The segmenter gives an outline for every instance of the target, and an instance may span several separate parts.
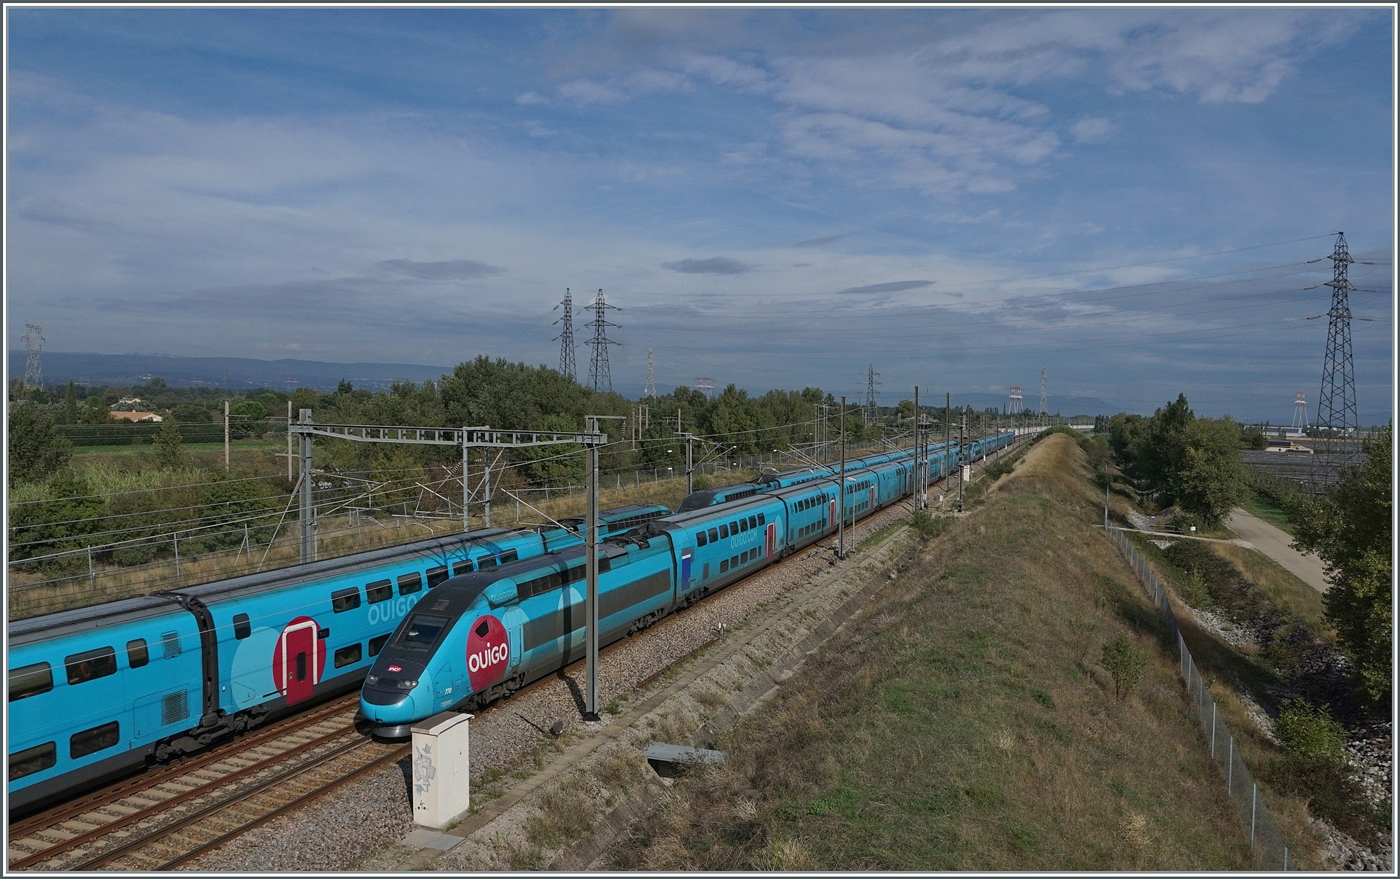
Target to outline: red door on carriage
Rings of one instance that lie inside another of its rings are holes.
[[[325,654],[324,644],[318,639],[318,626],[312,618],[302,616],[294,619],[283,629],[274,652],[273,663],[273,676],[279,690],[289,706],[311,698],[324,670]]]

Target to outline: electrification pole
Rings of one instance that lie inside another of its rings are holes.
[[[586,514],[586,595],[585,599],[587,668],[585,720],[598,721],[597,666],[599,643],[597,536],[599,526],[598,477],[598,453],[596,444],[586,448],[587,509]],[[597,433],[598,429],[596,416],[588,416],[586,426],[588,433]]]
[[[313,519],[312,478],[312,434],[303,432],[301,439],[301,481],[300,504],[300,562],[305,563],[312,561],[314,552],[313,541],[314,523]],[[310,424],[312,409],[300,409],[300,424]]]
[[[965,468],[963,461],[963,452],[966,442],[965,438],[966,434],[966,414],[964,409],[960,419],[960,435],[958,461],[958,477],[957,484],[958,488],[957,507],[957,512],[963,512],[963,476]]]
[[[920,444],[920,435],[919,387],[915,385],[914,390],[914,488],[915,494],[914,507],[915,511],[922,509],[921,501],[924,485],[920,478],[922,459]]]
[[[846,485],[845,481],[846,461],[846,429],[845,425],[846,399],[844,395],[841,399],[840,420],[840,441],[841,445],[839,495],[838,550],[838,559],[845,559],[845,546],[844,539],[846,512]]]

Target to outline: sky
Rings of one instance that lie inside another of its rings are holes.
[[[703,376],[755,392],[812,387],[863,400],[873,367],[881,403],[944,392],[1005,394],[1015,384],[1034,408],[1044,368],[1050,395],[1097,397],[1145,414],[1185,393],[1197,414],[1290,423],[1298,390],[1314,409],[1322,378],[1336,232],[1350,246],[1355,376],[1361,423],[1383,423],[1394,412],[1395,26],[1393,7],[960,8],[78,8],[6,6],[6,342],[21,350],[24,323],[42,324],[46,350],[452,365],[482,355],[559,366],[562,301],[570,290],[579,379],[590,380],[593,297],[604,292],[611,385],[632,398],[643,393],[650,350],[660,394]]]

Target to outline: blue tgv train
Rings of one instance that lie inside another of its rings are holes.
[[[361,691],[361,710],[379,736],[393,739],[409,736],[413,724],[446,709],[473,710],[581,657],[584,649],[585,548],[575,547],[450,579],[431,590],[399,626],[376,659]],[[841,478],[828,476],[785,487],[773,485],[721,503],[700,503],[599,543],[599,613],[600,645],[636,631],[784,557],[836,533]],[[911,454],[848,471],[844,481],[846,519],[851,524],[910,494],[916,488]],[[939,445],[928,452],[930,483],[955,466],[1011,444],[1014,437],[1009,431],[961,449]]]
[[[356,688],[398,623],[434,587],[448,579],[511,565],[582,543],[580,529],[548,528],[539,531],[492,529],[413,543],[21,620],[8,626],[8,791],[11,816],[73,791],[195,749],[315,699]],[[665,506],[631,505],[602,513],[600,537],[625,531],[670,512]]]

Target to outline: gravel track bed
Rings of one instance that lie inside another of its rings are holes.
[[[394,765],[332,793],[297,814],[277,819],[182,867],[191,871],[349,871],[392,852],[411,853],[400,841],[413,830],[408,757]],[[634,695],[637,685],[713,641],[719,632],[732,633],[758,610],[790,594],[794,586],[831,567],[836,554],[834,537],[729,587],[606,650],[600,659],[599,706]],[[509,771],[539,768],[543,755],[608,724],[610,715],[593,724],[581,720],[585,671],[581,662],[566,674],[557,674],[479,713],[472,723],[470,755],[474,791],[487,768]],[[908,503],[896,504],[847,530],[848,546],[852,547],[886,525],[908,515]],[[555,722],[564,722],[564,732],[557,740],[547,732]],[[805,620],[800,627],[804,633],[820,621]]]

